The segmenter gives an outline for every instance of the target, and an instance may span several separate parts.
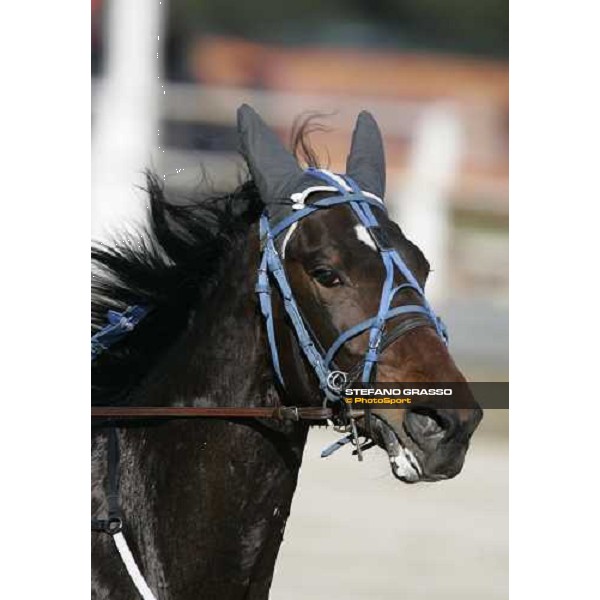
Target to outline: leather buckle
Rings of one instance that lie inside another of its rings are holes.
[[[277,417],[282,420],[300,421],[300,416],[299,412],[298,407],[292,406],[293,407],[282,406],[277,409]]]

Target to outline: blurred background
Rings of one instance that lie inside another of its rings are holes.
[[[421,247],[433,267],[427,293],[448,325],[453,356],[469,379],[476,381],[508,381],[508,0],[297,0],[291,4],[269,0],[92,0],[92,78],[93,236],[109,238],[112,227],[144,220],[143,170],[150,166],[161,176],[168,191],[191,196],[201,183],[201,167],[217,187],[230,188],[237,183],[242,162],[236,152],[235,114],[240,103],[249,103],[287,140],[295,118],[306,112],[320,112],[327,130],[313,134],[313,143],[326,166],[343,172],[354,120],[361,109],[369,109],[379,122],[385,140],[388,168],[386,204],[407,235]],[[318,458],[320,447],[334,439],[332,431],[312,431],[273,585],[272,599],[321,598],[497,599],[507,597],[507,457],[508,411],[490,409],[476,435],[463,472],[456,480],[433,485],[404,486],[393,480],[384,456],[369,451],[362,465],[343,451],[325,461]]]

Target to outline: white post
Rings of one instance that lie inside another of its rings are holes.
[[[99,88],[92,134],[92,232],[95,239],[110,240],[110,229],[121,229],[128,224],[143,222],[145,204],[142,193],[135,187],[145,185],[144,169],[152,164],[152,149],[160,145],[158,134],[159,122],[159,103],[164,83],[160,70],[163,42],[162,28],[167,0],[111,0],[108,4],[107,27],[105,37],[106,61],[105,76]]]
[[[450,226],[450,211],[448,196],[460,167],[463,153],[463,134],[460,117],[455,107],[449,104],[435,103],[425,109],[419,119],[409,161],[406,179],[403,186],[398,185],[392,192],[393,203],[390,209],[391,216],[400,224],[405,235],[419,246],[431,264],[432,270],[427,286],[427,294],[434,302],[444,300],[448,289]]]

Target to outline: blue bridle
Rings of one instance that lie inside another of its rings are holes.
[[[272,227],[269,222],[268,212],[264,211],[260,219],[260,235],[262,254],[256,287],[262,313],[265,318],[268,342],[274,370],[281,385],[285,388],[275,336],[274,318],[271,294],[271,280],[275,281],[284,303],[284,307],[295,331],[300,347],[316,375],[325,401],[339,401],[345,374],[333,367],[335,357],[344,344],[369,329],[369,343],[364,358],[361,381],[368,382],[379,359],[386,322],[395,317],[411,313],[423,315],[431,324],[442,339],[447,344],[447,334],[444,324],[435,314],[425,297],[424,292],[409,268],[399,254],[387,241],[372,210],[372,206],[386,212],[383,202],[372,195],[365,194],[350,177],[334,175],[324,170],[309,168],[306,172],[313,177],[322,180],[337,191],[339,195],[318,200],[308,205],[294,204],[295,211]],[[345,204],[349,205],[360,222],[369,233],[383,262],[386,274],[376,315],[357,324],[340,334],[326,352],[322,352],[318,343],[313,337],[300,311],[288,281],[282,261],[276,247],[276,239],[294,224],[317,211]],[[109,324],[92,337],[92,361],[112,345],[128,335],[149,312],[148,307],[132,306],[122,313],[108,311]],[[421,297],[422,305],[406,305],[390,308],[392,301],[398,292],[411,289]],[[394,287],[394,276],[397,269],[406,281]]]
[[[272,227],[266,210],[260,218],[260,235],[262,254],[256,287],[262,313],[265,319],[268,341],[274,370],[281,385],[285,387],[275,337],[274,317],[271,295],[271,280],[275,281],[283,300],[285,310],[291,322],[303,353],[317,376],[324,400],[337,401],[341,399],[341,383],[337,375],[342,372],[332,368],[335,356],[345,343],[369,329],[369,343],[364,358],[361,381],[368,382],[379,359],[386,322],[397,316],[412,313],[421,314],[430,322],[443,341],[447,344],[447,335],[445,327],[426,300],[424,292],[409,268],[399,254],[387,241],[372,210],[375,207],[386,212],[383,202],[371,195],[365,194],[350,177],[335,175],[324,170],[310,168],[305,172],[314,177],[320,179],[336,189],[339,195],[318,200],[308,205],[294,205],[295,211]],[[384,265],[386,274],[376,315],[357,324],[340,334],[327,351],[321,352],[302,316],[289,284],[282,261],[276,247],[276,239],[293,224],[320,210],[347,203],[371,236]],[[414,291],[422,298],[422,305],[406,305],[390,308],[392,301],[398,292],[409,289]],[[394,276],[397,269],[406,282],[394,287]]]

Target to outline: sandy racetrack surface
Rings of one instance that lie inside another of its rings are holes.
[[[432,484],[405,485],[393,479],[384,452],[378,449],[367,451],[364,463],[358,463],[347,447],[328,459],[319,459],[320,449],[330,443],[337,434],[331,430],[315,429],[310,434],[298,487],[276,569],[271,595],[271,600],[382,600],[393,599],[414,600],[505,600],[508,596],[508,440],[504,435],[491,434],[482,427],[481,436],[476,433],[462,473],[454,480]]]

